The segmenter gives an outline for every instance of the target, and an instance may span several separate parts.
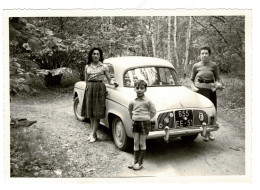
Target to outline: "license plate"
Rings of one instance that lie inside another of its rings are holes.
[[[179,110],[175,111],[175,126],[178,127],[184,127],[193,126],[193,114],[192,110]]]

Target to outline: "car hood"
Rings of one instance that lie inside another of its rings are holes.
[[[213,103],[210,100],[203,96],[183,86],[173,86],[169,87],[149,87],[147,88],[147,92],[145,94],[149,99],[153,101],[156,107],[157,111],[169,110],[173,109],[194,108],[206,108],[213,107]],[[123,88],[119,90],[120,92],[121,97],[124,97],[123,100],[122,104],[128,106],[130,100],[132,100],[136,97],[136,93],[135,93],[133,88]],[[117,97],[117,100],[123,99]]]

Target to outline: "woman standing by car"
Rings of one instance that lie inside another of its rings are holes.
[[[201,48],[200,49],[200,59],[201,61],[194,64],[192,68],[191,79],[191,86],[192,90],[199,93],[203,95],[212,101],[216,109],[217,109],[217,102],[216,91],[217,89],[221,89],[223,88],[220,82],[219,81],[219,69],[216,63],[215,63],[210,60],[211,50],[209,47],[203,47]],[[214,136],[209,132],[204,139],[206,141],[210,140],[214,140]]]
[[[105,75],[110,85],[111,83],[111,77],[109,72],[109,68],[104,64],[103,63],[103,53],[101,49],[99,48],[95,48],[91,49],[88,55],[88,62],[85,68],[85,72],[86,92],[85,91],[86,99],[86,118],[90,118],[91,126],[91,133],[87,140],[91,142],[95,142],[97,138],[97,133],[96,133],[99,125],[100,119],[105,117],[105,105],[106,91],[106,87],[104,83],[103,82]]]

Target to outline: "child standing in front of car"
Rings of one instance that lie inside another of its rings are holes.
[[[144,93],[146,92],[147,88],[147,83],[143,80],[136,80],[134,84],[134,89],[137,95],[137,97],[129,103],[129,105],[128,109],[130,117],[132,120],[133,125],[132,129],[134,138],[134,162],[128,166],[128,168],[136,170],[140,170],[143,166],[143,162],[146,151],[146,140],[151,124],[151,119],[154,117],[156,113],[156,109],[154,103],[146,97]]]

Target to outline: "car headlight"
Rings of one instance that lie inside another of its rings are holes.
[[[199,112],[199,116],[198,114],[199,119],[201,122],[204,121],[204,117],[202,112]]]
[[[165,119],[164,117],[164,121],[167,125],[169,122],[169,118],[167,116]]]

